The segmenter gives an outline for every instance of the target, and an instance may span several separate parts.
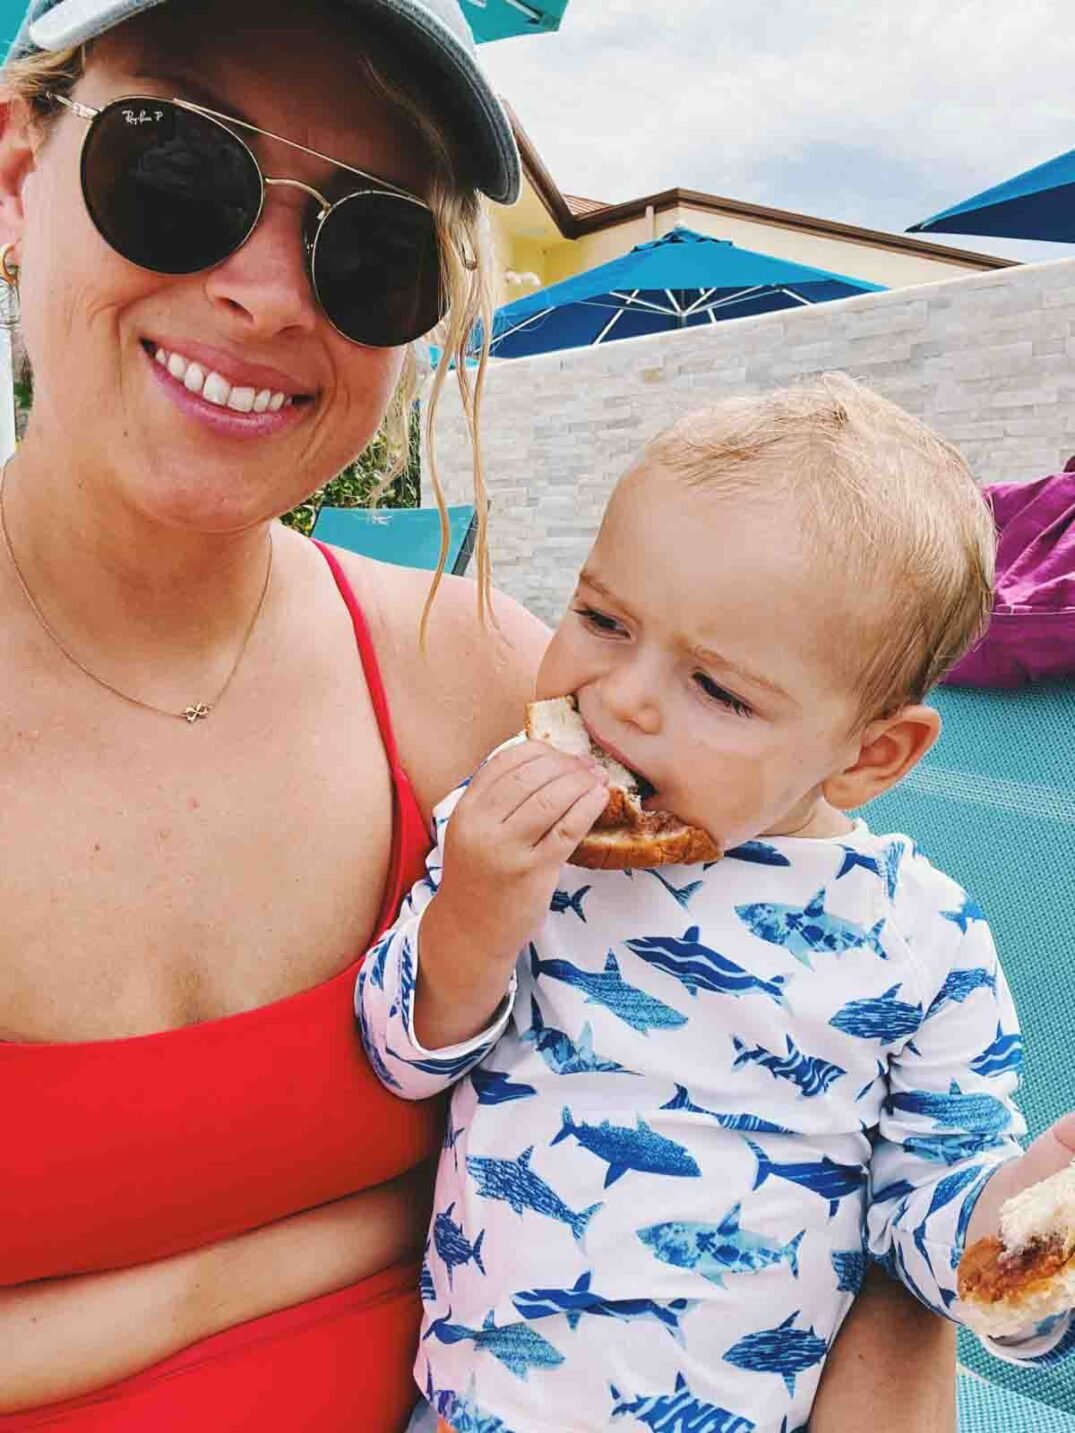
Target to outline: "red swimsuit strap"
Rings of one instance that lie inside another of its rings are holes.
[[[391,719],[388,700],[367,619],[335,552],[317,540],[312,539],[326,561],[351,618],[361,662],[392,780],[394,804],[393,838],[390,868],[378,924],[378,934],[394,919],[403,896],[424,872],[424,860],[430,846],[429,832],[410,781],[401,763]]]

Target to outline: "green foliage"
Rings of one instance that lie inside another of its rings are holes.
[[[421,497],[420,468],[419,410],[417,403],[412,413],[410,428],[410,444],[407,467],[378,497],[378,491],[389,462],[386,439],[383,432],[379,432],[365,451],[336,477],[282,519],[284,523],[308,535],[311,531],[322,506],[350,507],[373,506],[389,508],[413,508],[419,506]]]

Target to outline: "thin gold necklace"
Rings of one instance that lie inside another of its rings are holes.
[[[196,701],[179,711],[162,708],[124,692],[92,671],[70,651],[46,619],[27,583],[14,555],[7,526],[5,504],[5,481],[8,463],[0,471],[0,539],[25,598],[40,625],[55,646],[68,661],[93,682],[128,703],[163,716],[181,719],[192,725],[207,719],[225,695],[239,667],[264,606],[269,587],[273,563],[273,543],[270,531],[268,558],[265,576],[258,602],[244,635],[234,662],[224,682],[212,702]]]

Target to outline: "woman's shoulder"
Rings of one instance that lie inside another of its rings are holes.
[[[364,611],[382,674],[401,756],[423,805],[430,809],[493,748],[522,727],[526,703],[532,697],[536,672],[550,634],[545,625],[508,595],[494,591],[489,613],[483,619],[478,611],[476,583],[466,578],[443,576],[431,609],[424,644],[421,639],[421,620],[430,588],[431,573],[375,562],[351,553],[336,553]]]

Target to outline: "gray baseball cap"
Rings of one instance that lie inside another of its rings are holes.
[[[518,197],[521,179],[519,156],[510,120],[478,63],[475,42],[457,0],[337,0],[340,5],[359,14],[367,14],[399,38],[400,46],[409,46],[431,75],[443,116],[454,133],[460,152],[470,160],[472,183],[497,203],[513,203]],[[133,16],[160,4],[165,0],[31,0],[7,58],[11,59],[37,52],[52,52],[86,43]]]

